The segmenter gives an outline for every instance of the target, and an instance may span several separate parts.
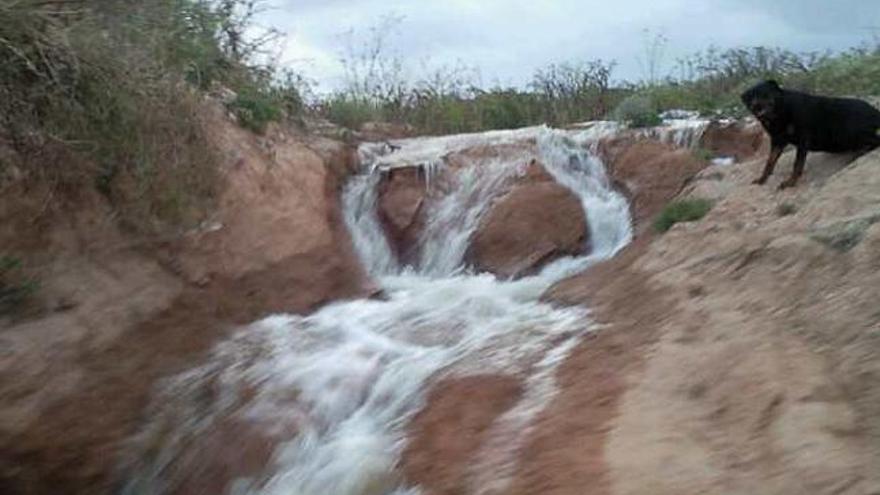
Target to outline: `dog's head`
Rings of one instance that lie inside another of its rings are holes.
[[[757,118],[763,122],[770,122],[775,116],[779,100],[783,94],[783,90],[775,80],[766,80],[759,83],[742,93],[741,99],[744,104]]]

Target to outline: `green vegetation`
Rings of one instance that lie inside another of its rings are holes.
[[[420,68],[421,78],[411,80],[404,76],[405,61],[390,48],[389,37],[395,34],[399,18],[390,17],[385,19],[362,36],[350,31],[341,57],[345,70],[344,88],[316,103],[313,109],[318,115],[345,127],[356,129],[369,120],[409,124],[420,134],[438,134],[514,128],[544,123],[557,126],[605,117],[628,92],[611,86],[611,77],[615,64],[599,60],[580,63],[553,64],[536,71],[526,89],[500,86],[485,87],[480,84],[477,70],[462,65]]]
[[[123,224],[146,233],[194,223],[210,205],[216,188],[218,159],[203,125],[203,94],[224,86],[238,95],[228,104],[242,125],[261,133],[267,123],[302,105],[295,89],[280,82],[273,68],[251,62],[273,38],[271,31],[244,41],[260,2],[245,0],[202,1],[198,0],[74,0],[56,3],[38,0],[0,0],[0,140],[20,156],[27,179],[51,181],[59,191],[72,190],[91,183],[111,200]]]
[[[836,223],[820,229],[815,232],[811,235],[813,239],[826,245],[827,246],[840,252],[847,252],[859,244],[862,240],[866,231],[874,224],[880,221],[880,213],[879,213]]]
[[[750,47],[727,49],[710,48],[677,61],[666,76],[662,76],[666,37],[647,33],[645,52],[637,57],[646,75],[641,82],[613,82],[614,62],[600,60],[552,65],[536,70],[530,83],[524,88],[496,86],[487,88],[480,85],[476,70],[461,66],[422,69],[424,78],[413,81],[405,78],[404,61],[389,49],[388,37],[393,35],[398,19],[390,18],[369,32],[364,40],[351,33],[347,51],[343,57],[347,75],[344,87],[315,106],[314,111],[331,121],[355,130],[366,121],[385,121],[411,125],[418,133],[431,134],[510,128],[542,124],[561,126],[583,121],[611,118],[627,121],[634,127],[655,125],[660,122],[659,113],[671,109],[695,110],[705,115],[739,117],[747,113],[739,100],[739,94],[760,79],[774,78],[787,87],[833,95],[880,95],[880,45],[876,42],[841,53],[798,53],[776,48]]]
[[[776,209],[777,215],[781,217],[791,215],[797,212],[797,207],[792,203],[785,202],[778,205]]]
[[[707,162],[711,160],[715,157],[714,153],[710,150],[702,147],[697,147],[692,150],[693,156],[698,159],[703,161],[707,161]]]
[[[665,232],[671,228],[674,224],[682,222],[689,222],[698,220],[705,216],[711,209],[714,205],[711,201],[704,199],[697,198],[695,199],[686,199],[675,201],[665,206],[654,222],[654,227],[657,232]]]
[[[528,90],[499,87],[480,89],[464,68],[440,68],[429,77],[413,84],[398,78],[397,73],[364,75],[371,73],[365,69],[351,69],[351,78],[346,89],[333,94],[314,108],[318,114],[337,124],[354,129],[369,121],[383,121],[409,124],[422,134],[438,134],[514,128],[543,123],[558,125],[602,118],[619,99],[619,92],[610,88],[610,76],[613,65],[598,61],[578,66],[568,65],[551,66],[537,72]],[[362,60],[357,64],[367,67],[380,64]],[[383,78],[391,79],[381,83],[369,83]]]
[[[624,99],[617,107],[613,114],[614,119],[625,123],[634,128],[656,126],[662,122],[657,110],[652,100],[649,96],[642,94],[633,94]]]
[[[33,295],[37,289],[37,283],[35,280],[25,277],[22,271],[21,261],[17,258],[5,254],[0,256],[0,316],[13,315],[17,313],[23,308]]]
[[[260,134],[264,132],[269,122],[276,121],[280,119],[282,113],[277,101],[272,94],[268,94],[258,91],[248,89],[239,93],[229,106],[237,117],[239,122],[242,126]]]

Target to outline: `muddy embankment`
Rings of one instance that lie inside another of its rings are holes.
[[[118,230],[102,197],[84,194],[41,212],[38,222],[19,214],[22,196],[11,193],[0,199],[0,243],[11,252],[30,252],[40,283],[40,296],[50,312],[42,317],[4,322],[0,334],[0,493],[109,493],[128,452],[126,441],[141,427],[147,406],[159,380],[199,363],[205,352],[237,326],[274,311],[307,312],[329,301],[366,295],[373,290],[356,258],[337,203],[340,187],[356,163],[355,150],[341,143],[274,127],[262,138],[236,127],[218,108],[211,115],[211,128],[224,161],[221,165],[225,185],[215,215],[198,230],[164,240],[138,238]],[[231,462],[218,455],[197,484],[210,488],[210,481],[233,477],[253,461]],[[238,434],[231,428],[215,434],[220,445],[234,443]],[[43,198],[37,191],[27,191],[27,197]],[[249,450],[258,453],[259,444]]]

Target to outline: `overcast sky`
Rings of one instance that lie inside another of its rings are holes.
[[[880,30],[880,0],[453,0],[270,0],[274,7],[262,16],[261,21],[288,34],[282,61],[305,73],[325,90],[340,86],[343,72],[339,60],[344,48],[344,32],[354,29],[355,39],[365,39],[370,28],[391,14],[403,18],[388,40],[415,77],[424,63],[433,66],[461,63],[479,68],[482,84],[523,85],[537,68],[556,62],[602,59],[618,61],[614,79],[641,79],[644,75],[641,60],[645,45],[645,30],[664,34],[668,40],[663,61],[664,74],[671,70],[677,57],[714,45],[721,47],[767,45],[800,51],[844,49],[871,40]]]

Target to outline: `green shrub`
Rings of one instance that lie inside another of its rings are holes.
[[[695,199],[686,199],[675,201],[667,205],[663,209],[654,222],[654,227],[657,232],[665,232],[671,228],[674,224],[681,222],[689,222],[699,220],[711,210],[713,203],[705,199],[697,198]]]
[[[0,255],[0,316],[13,315],[20,311],[25,304],[31,299],[38,288],[37,282],[23,275],[22,270],[21,262],[18,258],[3,254],[5,255]]]
[[[272,121],[278,121],[282,114],[279,100],[272,95],[262,91],[250,89],[238,94],[239,95],[228,105],[236,116],[240,125],[256,133],[261,134],[265,131],[267,124]]]
[[[827,246],[840,252],[846,252],[859,244],[862,240],[867,230],[874,224],[880,221],[880,213],[854,219],[841,221],[817,230],[810,236],[815,240],[824,244]]]
[[[797,212],[797,207],[792,203],[785,202],[778,205],[776,209],[777,215],[781,217],[791,215]]]
[[[144,232],[185,228],[203,218],[215,195],[218,159],[202,119],[203,92],[217,85],[228,87],[240,96],[229,105],[243,125],[259,133],[269,121],[301,108],[302,103],[296,88],[275,77],[271,68],[249,64],[247,56],[256,47],[243,45],[240,37],[259,0],[226,0],[217,3],[198,0],[103,0],[91,2],[49,2],[38,0],[0,1],[0,140],[7,142],[23,157],[22,171],[30,178],[51,181],[61,192],[92,184],[110,199],[122,224]]]
[[[831,59],[819,65],[811,75],[809,83],[814,90],[823,93],[838,95],[880,95],[880,53],[866,53],[858,51],[853,51]]]
[[[715,155],[711,150],[701,147],[697,147],[692,150],[693,156],[698,159],[704,161],[709,161],[713,159]]]
[[[369,101],[363,99],[351,97],[341,94],[337,94],[325,103],[323,112],[327,119],[336,124],[350,129],[357,130],[366,122],[370,121],[383,120],[381,109],[375,104]]]
[[[649,96],[639,94],[635,94],[626,98],[618,104],[613,113],[615,119],[622,122],[626,122],[629,126],[633,128],[655,126],[662,122],[652,100]]]

